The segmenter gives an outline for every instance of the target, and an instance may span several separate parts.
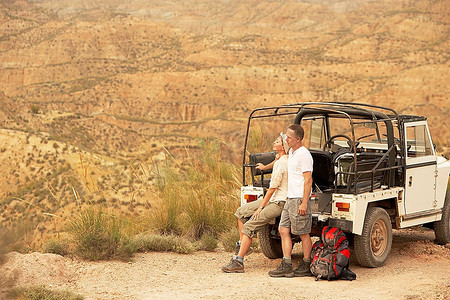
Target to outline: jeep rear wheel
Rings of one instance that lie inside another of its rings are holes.
[[[384,265],[385,262],[390,252],[392,244],[392,225],[389,216],[385,210],[379,207],[371,207],[367,209],[362,235],[355,235],[354,245],[355,247],[355,254],[360,265],[367,267],[378,267]]]
[[[450,191],[447,191],[443,209],[442,210],[442,218],[440,221],[434,222],[434,228],[436,240],[437,244],[444,245],[450,242]]]
[[[272,234],[272,230],[276,229],[274,224],[266,224],[262,229],[258,231],[258,237],[261,249],[264,255],[270,259],[274,259],[283,257],[282,249],[281,244],[281,240],[274,238]]]

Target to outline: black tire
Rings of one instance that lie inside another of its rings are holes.
[[[434,222],[434,228],[436,240],[437,243],[441,245],[446,245],[444,244],[450,243],[450,191],[447,191],[446,195],[442,212],[442,218],[440,221]]]
[[[383,208],[377,207],[369,207],[366,214],[363,229],[362,235],[355,235],[354,240],[354,245],[356,257],[360,265],[367,267],[379,267],[383,265],[390,253],[392,245],[392,225],[388,214]]]
[[[271,232],[274,228],[275,225],[271,224],[266,224],[262,229],[258,231],[258,236],[260,247],[264,255],[269,258],[272,259],[282,258],[283,256],[281,244],[281,240],[279,239],[274,238]]]

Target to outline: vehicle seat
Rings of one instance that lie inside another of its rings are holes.
[[[354,159],[354,153],[344,153],[334,157],[336,172],[336,184],[337,188],[345,188],[347,192],[355,192],[360,193],[369,191],[372,189],[378,189],[381,185],[386,184],[386,171],[375,171],[387,167],[387,157],[380,164],[380,160],[384,154],[380,153],[361,153],[357,154],[357,172],[356,176],[348,174],[341,174],[338,172],[348,172],[353,173],[355,172]],[[373,187],[372,184],[372,173],[367,171],[371,171],[374,170],[373,179]],[[374,168],[378,165],[377,169]]]
[[[330,189],[334,187],[335,173],[331,154],[327,151],[315,150],[311,149],[310,152],[313,158],[313,171],[312,175],[314,183],[323,191]]]
[[[257,186],[267,188],[269,188],[270,184],[270,177],[264,178],[264,175],[272,174],[272,169],[261,171],[255,167],[251,167],[251,174],[252,178],[253,186]],[[266,152],[264,153],[255,153],[249,155],[249,161],[251,165],[255,165],[259,163],[266,165],[274,161],[276,156],[276,152]]]

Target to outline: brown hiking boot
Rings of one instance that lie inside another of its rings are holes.
[[[312,276],[312,274],[310,270],[310,261],[308,262],[302,260],[302,261],[298,267],[293,271],[294,276],[297,277]]]
[[[294,276],[292,265],[291,263],[285,263],[287,262],[283,259],[281,263],[276,270],[269,271],[268,275],[269,274],[272,277],[286,277],[290,278]]]
[[[243,273],[244,271],[244,264],[240,262],[236,259],[231,259],[231,261],[226,266],[222,267],[222,271],[226,273]]]

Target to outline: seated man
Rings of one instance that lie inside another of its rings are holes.
[[[240,273],[244,272],[244,266],[243,261],[245,256],[250,248],[254,234],[257,231],[273,219],[281,214],[286,200],[288,183],[287,178],[287,157],[288,147],[286,141],[286,135],[282,134],[273,142],[273,149],[278,153],[274,162],[266,166],[259,164],[256,167],[262,170],[271,168],[273,163],[273,169],[270,186],[264,198],[244,205],[237,209],[235,215],[238,219],[238,226],[240,234],[240,241],[236,243],[236,251],[231,260],[226,266],[222,267],[222,270],[227,273]]]

